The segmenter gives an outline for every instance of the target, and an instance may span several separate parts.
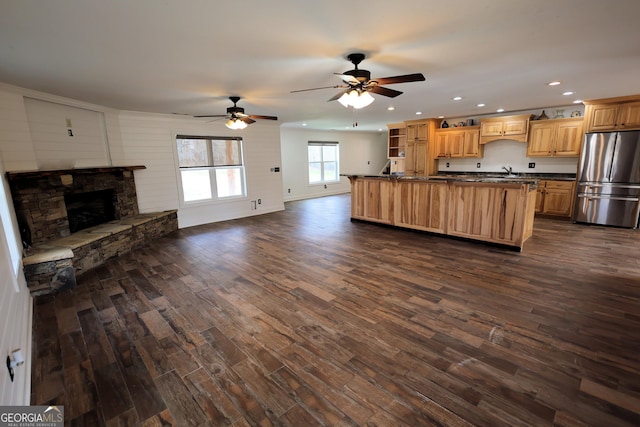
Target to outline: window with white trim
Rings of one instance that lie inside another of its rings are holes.
[[[339,182],[339,146],[338,142],[308,141],[308,162],[309,184],[313,184],[332,183]]]
[[[242,137],[221,137],[177,135],[176,140],[182,190],[183,202],[188,203],[219,200],[229,198],[246,196],[245,175],[242,148]]]

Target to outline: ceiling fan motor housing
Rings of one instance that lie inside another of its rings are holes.
[[[345,75],[350,75],[352,76],[362,83],[369,81],[371,75],[370,71],[362,69],[353,69],[355,70],[350,70],[343,73]]]

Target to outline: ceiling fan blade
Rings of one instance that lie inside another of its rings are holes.
[[[208,118],[223,117],[227,117],[227,115],[225,114],[221,115],[200,115],[194,116],[192,117],[199,118]]]
[[[256,119],[273,120],[277,120],[279,119],[275,116],[256,115],[248,115],[249,118]]]
[[[245,117],[239,117],[238,119],[246,123],[246,124],[250,124],[255,123],[255,120],[252,119],[247,116]]]
[[[298,90],[294,90],[289,93],[294,93],[301,92],[317,90],[322,89],[335,88],[339,88],[344,86],[339,85],[335,85],[333,86],[319,87],[306,89]]]
[[[403,93],[403,92],[379,86],[372,86],[367,89],[367,90],[374,93],[385,96],[390,97],[395,97]]]
[[[339,76],[344,82],[349,84],[352,85],[357,85],[361,83],[358,79],[353,76],[348,74],[345,74],[333,73]]]
[[[328,102],[336,100],[340,98],[345,92],[343,91],[335,95],[326,102]]]
[[[394,84],[401,83],[420,81],[425,81],[426,79],[423,74],[419,73],[414,73],[416,74],[412,74],[397,76],[390,77],[371,79],[375,81],[380,85]]]

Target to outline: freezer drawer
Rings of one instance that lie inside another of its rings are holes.
[[[573,220],[579,222],[633,228],[637,228],[640,214],[640,199],[637,197],[630,197],[583,193],[577,195]]]

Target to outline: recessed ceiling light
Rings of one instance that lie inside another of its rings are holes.
[[[452,100],[457,101],[459,101],[463,99],[461,96],[456,96],[452,98]]]
[[[552,81],[548,83],[547,84],[547,85],[552,86],[560,85],[561,82],[559,81]]]
[[[495,111],[499,113],[506,111],[502,108],[500,108]]]
[[[575,104],[578,104],[583,103],[583,100],[579,99],[572,102]]]
[[[423,114],[422,113],[421,111],[418,111],[414,114],[419,115]]]
[[[483,107],[486,105],[484,103],[480,103],[475,106],[479,107]]]
[[[572,95],[576,92],[570,91],[566,91],[562,93],[565,96]]]
[[[302,123],[302,126],[307,126],[307,123]]]
[[[446,117],[443,115],[439,115],[438,118],[442,119],[442,118]]]
[[[386,109],[389,111],[391,111],[395,110],[395,107],[394,106],[390,106]]]

